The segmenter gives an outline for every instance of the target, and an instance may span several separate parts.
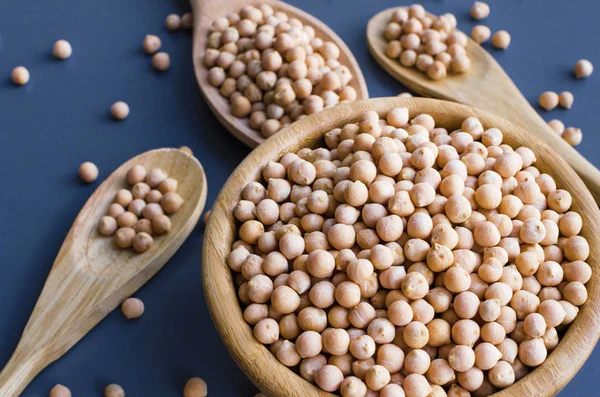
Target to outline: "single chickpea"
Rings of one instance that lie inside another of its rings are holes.
[[[543,109],[547,111],[552,110],[558,106],[559,102],[559,97],[557,93],[550,91],[546,91],[539,96],[539,104]]]
[[[473,347],[478,340],[480,336],[480,327],[474,320],[463,319],[456,322],[452,327],[452,338],[455,343],[459,345],[463,345]]]
[[[592,74],[593,70],[593,66],[591,62],[587,60],[583,59],[578,61],[577,62],[574,67],[574,72],[575,76],[579,79],[588,77]]]
[[[574,101],[574,97],[572,93],[567,91],[565,91],[560,93],[559,98],[559,105],[562,107],[566,109],[570,109],[571,108]]]
[[[533,367],[540,365],[546,359],[547,355],[547,350],[545,346],[542,338],[534,338],[523,341],[519,346],[519,358],[522,363],[528,366]]]
[[[25,67],[21,66],[16,66],[13,70],[11,74],[11,77],[14,83],[21,86],[27,84],[30,78],[30,74],[29,72]]]
[[[143,50],[148,54],[153,54],[157,52],[161,47],[162,43],[159,37],[154,35],[147,35],[144,37],[143,46]]]
[[[314,377],[316,384],[323,390],[329,392],[338,391],[344,379],[344,376],[341,370],[337,367],[333,365],[325,365],[319,370],[317,372]]]
[[[406,344],[410,347],[415,349],[419,349],[425,346],[429,339],[429,333],[427,327],[422,323],[417,321],[413,321],[404,328],[403,335],[404,340]]]
[[[165,21],[165,25],[168,30],[172,31],[176,31],[180,29],[181,27],[181,18],[179,15],[175,14],[171,14],[166,17]]]
[[[153,55],[152,60],[152,65],[154,69],[160,72],[163,72],[169,69],[170,65],[170,57],[168,53],[164,52],[158,52]]]
[[[344,379],[341,384],[340,389],[341,395],[344,397],[356,397],[365,396],[367,393],[367,387],[364,382],[360,379],[354,376],[349,376]]]
[[[94,182],[97,178],[99,173],[97,166],[93,163],[89,162],[85,162],[80,165],[79,170],[79,177],[86,183],[90,183]]]
[[[491,36],[491,32],[489,27],[482,25],[477,25],[472,29],[471,34],[472,39],[476,41],[477,43],[481,44],[487,41],[488,41]]]
[[[144,312],[144,303],[140,299],[134,298],[128,298],[122,303],[121,308],[123,315],[128,319],[135,319],[141,317]]]
[[[574,281],[568,283],[564,288],[562,294],[565,300],[569,301],[571,303],[576,306],[581,306],[587,299],[587,290],[582,282]]]
[[[429,382],[425,376],[418,374],[409,374],[404,380],[402,385],[407,397],[425,397],[429,396],[432,391],[432,387],[431,387]]]
[[[55,42],[53,47],[52,54],[55,58],[60,59],[62,60],[67,59],[72,55],[72,49],[71,45],[68,41],[64,40],[59,40]]]
[[[275,343],[278,339],[279,335],[279,328],[278,323],[274,320],[270,318],[267,318],[260,321],[255,325],[254,330],[254,336],[260,343],[265,344],[271,344]]]
[[[52,388],[52,389],[49,394],[49,397],[71,397],[71,391],[65,386],[58,384]]]
[[[571,146],[576,146],[580,144],[583,138],[581,129],[573,127],[570,127],[565,129],[562,135],[564,140],[568,142]]]
[[[207,397],[207,386],[206,382],[202,379],[197,377],[193,377],[187,381],[183,391],[183,397]]]
[[[471,15],[473,19],[479,20],[484,19],[488,17],[490,12],[490,8],[488,4],[484,2],[478,1],[476,1],[473,5],[471,9]]]
[[[111,113],[116,120],[124,120],[129,114],[130,109],[129,108],[128,104],[122,101],[118,101],[113,104],[110,109]]]
[[[504,30],[500,30],[495,33],[492,37],[491,41],[493,47],[504,50],[507,49],[510,44],[511,40],[511,36],[508,32]]]

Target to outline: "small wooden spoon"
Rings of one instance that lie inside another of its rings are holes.
[[[109,313],[150,279],[175,253],[195,227],[206,201],[207,183],[203,168],[197,159],[177,149],[158,149],[149,151],[131,159],[121,166],[100,185],[82,208],[67,236],[57,256],[41,294],[14,353],[0,375],[0,396],[18,396],[38,373],[65,353]],[[101,235],[97,230],[100,218],[105,215],[118,190],[126,187],[125,174],[135,164],[144,165],[147,169],[160,168],[179,181],[178,192],[184,200],[183,207],[171,216],[172,230],[163,236],[155,237],[153,246],[145,253],[137,253],[130,249],[121,249],[115,245],[112,238]]]
[[[197,82],[208,104],[221,123],[236,137],[250,147],[256,147],[267,139],[259,132],[249,127],[247,118],[238,118],[230,114],[230,107],[228,99],[222,96],[217,88],[209,84],[207,78],[208,70],[202,63],[206,48],[206,42],[212,22],[219,17],[223,17],[232,12],[238,12],[244,6],[250,5],[269,4],[276,12],[280,11],[299,20],[304,24],[312,26],[315,30],[316,36],[321,38],[325,41],[333,41],[340,49],[340,55],[339,60],[341,64],[348,66],[353,75],[353,80],[348,84],[356,90],[358,99],[368,99],[368,92],[364,77],[358,64],[352,53],[340,37],[335,34],[330,28],[318,19],[307,13],[283,2],[272,0],[190,0],[193,11],[194,23],[193,61]]]
[[[483,109],[499,115],[520,125],[554,149],[580,176],[594,197],[596,202],[600,202],[600,171],[551,129],[524,97],[496,60],[482,47],[470,38],[466,47],[472,66],[469,72],[462,74],[451,74],[441,81],[433,81],[418,69],[401,66],[398,60],[389,58],[385,52],[387,41],[384,36],[385,28],[396,8],[392,8],[383,11],[372,17],[367,26],[367,39],[370,51],[377,62],[389,73],[410,89],[424,96],[450,100]]]

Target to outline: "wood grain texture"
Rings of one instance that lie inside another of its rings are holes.
[[[358,99],[369,99],[368,92],[365,80],[357,61],[343,40],[321,21],[309,14],[281,1],[269,0],[191,0],[194,22],[193,62],[197,81],[205,99],[213,112],[222,124],[237,138],[250,147],[254,148],[266,140],[261,133],[251,128],[248,123],[248,118],[238,118],[230,114],[230,101],[219,93],[219,89],[209,84],[207,80],[208,69],[203,65],[202,61],[206,48],[206,43],[210,27],[213,21],[232,12],[237,12],[244,6],[249,5],[270,4],[275,11],[281,11],[300,20],[304,24],[312,26],[315,30],[316,36],[321,38],[325,41],[333,41],[340,49],[340,55],[339,60],[341,64],[348,66],[354,76],[349,85],[356,90]]]
[[[459,127],[464,119],[471,116],[478,117],[485,128],[498,127],[504,134],[504,142],[514,146],[526,146],[532,149],[537,157],[536,167],[554,177],[559,188],[567,189],[573,196],[573,210],[583,215],[583,228],[581,235],[589,240],[591,252],[588,262],[593,270],[593,276],[587,285],[589,297],[558,347],[554,350],[545,363],[516,384],[495,395],[499,397],[546,397],[554,395],[573,377],[592,351],[600,334],[599,300],[600,296],[600,212],[591,195],[575,172],[552,149],[520,128],[502,118],[474,108],[449,102],[429,99],[380,98],[366,101],[361,101],[329,109],[294,123],[253,151],[238,167],[227,181],[216,200],[205,234],[203,249],[203,283],[207,303],[217,330],[236,362],[255,384],[270,397],[299,397],[332,396],[321,391],[278,362],[267,348],[254,339],[250,326],[244,321],[234,286],[231,272],[226,262],[232,243],[236,237],[233,209],[240,199],[243,186],[252,181],[259,180],[262,167],[269,161],[277,161],[283,154],[296,151],[303,147],[315,147],[323,144],[322,136],[332,129],[358,120],[362,112],[373,109],[383,116],[392,108],[401,106],[408,107],[412,117],[422,112],[434,116],[437,125],[452,130]]]
[[[469,38],[466,49],[472,63],[471,71],[463,74],[449,74],[447,78],[439,81],[434,81],[415,68],[404,67],[397,59],[390,59],[385,53],[387,41],[384,36],[384,30],[395,8],[391,8],[383,11],[372,17],[367,26],[367,40],[370,51],[377,62],[391,75],[413,91],[423,96],[455,101],[495,113],[524,127],[527,131],[553,148],[581,177],[597,202],[600,202],[600,171],[551,129],[524,97],[514,83],[492,56],[481,46]]]
[[[81,210],[67,236],[56,258],[44,287],[13,356],[0,374],[0,396],[18,396],[38,373],[65,353],[110,312],[147,282],[175,253],[194,228],[202,212],[206,199],[207,182],[203,169],[198,160],[177,149],[159,149],[146,152],[129,160],[109,176],[96,190]],[[117,191],[128,186],[125,180],[126,172],[135,164],[145,165],[147,169],[161,168],[179,182],[178,193],[185,201],[180,210],[171,216],[172,230],[167,234],[155,237],[153,246],[147,252],[140,254],[130,249],[125,250],[114,245],[113,238],[101,235],[97,230],[100,218],[105,215]]]

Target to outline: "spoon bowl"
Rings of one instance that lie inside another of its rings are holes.
[[[349,85],[356,90],[358,99],[368,99],[368,90],[362,73],[357,61],[342,39],[320,20],[305,12],[281,1],[269,0],[191,0],[194,19],[194,32],[193,55],[194,68],[198,84],[208,105],[219,120],[234,136],[250,147],[256,147],[267,139],[259,132],[249,127],[248,118],[239,118],[232,115],[228,98],[222,96],[217,88],[209,84],[207,77],[209,71],[202,63],[206,48],[207,39],[212,22],[219,17],[223,17],[232,12],[237,12],[244,6],[266,4],[270,5],[276,12],[280,11],[299,20],[304,24],[312,26],[315,30],[316,36],[321,38],[325,41],[332,41],[340,48],[339,62],[349,68],[353,75]]]
[[[572,209],[582,215],[583,225],[581,235],[588,240],[590,248],[588,262],[593,270],[592,278],[586,285],[588,289],[588,300],[580,309],[578,317],[570,326],[557,348],[553,350],[544,363],[518,382],[493,396],[498,397],[550,397],[563,388],[583,364],[592,351],[600,335],[600,308],[597,303],[600,296],[600,211],[589,192],[573,170],[548,146],[508,121],[484,111],[451,102],[419,98],[379,98],[337,106],[300,120],[281,131],[252,152],[237,168],[223,187],[213,206],[205,234],[202,257],[204,290],[207,303],[217,330],[232,356],[241,368],[258,387],[270,397],[317,397],[332,396],[303,379],[279,362],[269,349],[254,338],[251,327],[244,320],[231,271],[226,260],[237,235],[233,210],[240,199],[242,190],[249,182],[261,180],[261,169],[270,161],[278,161],[283,155],[306,147],[313,148],[323,144],[323,136],[331,130],[359,120],[364,111],[373,110],[383,115],[396,107],[408,107],[411,115],[426,113],[434,117],[437,126],[453,130],[459,127],[466,117],[478,117],[485,128],[497,127],[503,131],[504,142],[512,146],[526,146],[535,153],[540,171],[551,175],[557,183],[558,187],[569,191],[574,199]]]
[[[112,173],[96,190],[88,200],[76,218],[56,258],[41,294],[14,353],[0,375],[0,396],[18,396],[38,373],[65,353],[110,312],[147,282],[156,272],[162,268],[190,234],[197,222],[205,204],[207,185],[203,168],[196,158],[176,149],[159,149],[146,152],[129,160]],[[178,193],[184,200],[182,207],[171,216],[172,230],[167,234],[155,237],[153,246],[145,253],[137,253],[131,249],[122,249],[116,246],[112,238],[101,235],[97,230],[100,219],[105,215],[118,190],[128,187],[126,180],[126,172],[138,163],[148,169],[161,168],[170,176],[178,180]]]
[[[577,151],[552,130],[525,98],[504,70],[484,48],[469,37],[466,50],[471,62],[471,70],[462,74],[449,74],[447,78],[437,81],[429,79],[425,74],[413,67],[405,67],[396,59],[389,58],[385,52],[387,41],[384,35],[385,28],[395,10],[406,7],[397,7],[382,11],[371,18],[367,27],[367,40],[370,51],[377,62],[391,75],[411,90],[423,96],[453,101],[486,110],[511,120],[525,128],[527,132],[546,143],[556,151],[579,175],[596,200],[600,203],[600,171],[596,168]],[[433,19],[435,15],[429,14]]]

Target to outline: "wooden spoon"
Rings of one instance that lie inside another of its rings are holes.
[[[410,89],[424,96],[449,100],[473,106],[495,113],[524,127],[528,131],[546,143],[567,161],[583,180],[597,202],[600,202],[600,171],[551,129],[524,97],[496,60],[482,47],[470,38],[466,47],[472,66],[469,72],[462,74],[450,74],[445,80],[433,81],[419,70],[401,65],[398,60],[389,58],[385,52],[387,41],[384,36],[385,28],[396,8],[390,8],[379,13],[372,17],[367,26],[367,39],[370,51],[377,62],[389,73]]]
[[[340,37],[335,34],[330,28],[318,19],[307,13],[283,2],[272,0],[191,0],[191,5],[193,10],[194,24],[193,60],[196,77],[200,88],[208,104],[221,123],[236,137],[250,147],[255,147],[266,140],[260,132],[249,127],[247,118],[238,118],[230,114],[229,100],[221,95],[218,89],[208,83],[207,79],[208,69],[203,65],[202,60],[205,53],[207,39],[212,22],[219,17],[223,17],[232,12],[238,12],[244,6],[250,5],[269,4],[276,12],[281,11],[292,17],[296,18],[306,25],[310,25],[315,29],[316,35],[326,41],[333,41],[340,49],[339,63],[348,66],[354,77],[349,84],[356,90],[358,99],[368,99],[368,92],[364,77],[358,64],[352,53]]]
[[[14,353],[0,375],[0,396],[18,396],[38,373],[65,353],[109,313],[144,284],[166,263],[182,244],[194,228],[203,209],[206,200],[207,184],[203,168],[197,159],[177,149],[158,149],[149,151],[131,159],[121,166],[100,185],[82,208],[67,236],[56,258],[41,294]],[[100,218],[105,215],[118,190],[126,187],[125,174],[135,164],[144,165],[147,169],[160,168],[179,181],[178,192],[185,201],[180,210],[171,216],[172,230],[164,235],[155,237],[153,246],[145,253],[137,253],[130,249],[121,249],[115,245],[112,238],[101,235],[97,230]]]

